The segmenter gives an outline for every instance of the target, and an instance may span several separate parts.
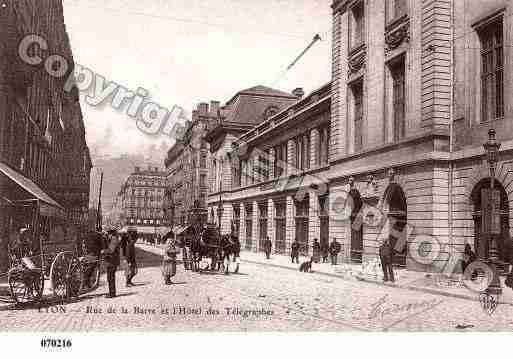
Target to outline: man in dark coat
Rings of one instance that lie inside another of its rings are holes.
[[[384,282],[390,281],[393,282],[395,281],[393,270],[393,249],[389,238],[386,238],[380,246],[379,249],[379,255],[384,275]]]
[[[320,259],[320,254],[321,248],[317,238],[314,239],[313,250],[313,262],[318,263],[319,263]]]
[[[107,265],[107,278],[109,290],[109,294],[105,298],[112,298],[116,297],[116,292],[115,277],[117,268],[120,263],[120,241],[118,237],[117,231],[114,229],[112,229],[107,232],[108,238],[108,246],[103,252],[105,256],[105,261]]]
[[[322,263],[326,263],[328,262],[329,252],[329,246],[327,242],[328,241],[326,241],[321,244],[321,249]]]
[[[129,287],[134,285],[132,282],[133,277],[136,275],[137,271],[136,254],[135,250],[136,234],[130,233],[127,237],[125,252],[125,258],[127,262],[126,281],[126,286]]]
[[[299,255],[299,251],[300,245],[296,238],[292,244],[291,247],[291,259],[293,264],[295,260],[298,265],[299,263],[299,258],[298,260]]]
[[[266,259],[270,259],[270,255],[272,250],[272,241],[267,237],[264,243],[265,252],[266,256]]]
[[[332,263],[330,264],[334,265],[337,265],[338,255],[340,253],[341,249],[340,243],[338,242],[337,242],[336,238],[333,238],[333,240],[330,245],[329,250],[331,257]]]

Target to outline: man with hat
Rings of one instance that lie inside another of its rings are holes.
[[[112,228],[107,231],[107,248],[102,252],[105,256],[105,261],[107,265],[107,277],[109,292],[106,298],[112,298],[116,297],[116,292],[115,277],[117,268],[120,263],[120,252],[119,254],[120,241],[118,237],[117,230],[114,228]]]

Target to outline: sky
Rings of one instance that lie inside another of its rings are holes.
[[[63,0],[66,24],[72,46],[75,62],[114,82],[134,91],[141,87],[149,91],[149,99],[170,110],[175,104],[185,109],[187,114],[200,102],[220,101],[224,103],[240,90],[258,85],[270,86],[289,92],[301,86],[308,93],[331,80],[331,0],[96,0]],[[173,144],[173,140],[166,135],[150,136],[139,131],[134,121],[125,112],[106,106],[94,107],[85,102],[82,94],[82,105],[88,143],[94,158],[124,154],[161,152]],[[283,77],[284,70],[310,42],[317,32],[323,38]]]

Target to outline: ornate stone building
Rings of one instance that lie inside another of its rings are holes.
[[[204,139],[205,134],[213,127],[221,115],[220,102],[212,101],[210,105],[202,102],[192,114],[192,122],[188,123],[184,134],[169,150],[165,163],[168,181],[164,205],[167,218],[174,225],[183,225],[187,223],[190,209],[194,207],[206,208],[207,192],[207,164],[208,146]]]
[[[243,248],[250,250],[263,250],[262,242],[267,236],[271,239],[275,252],[281,254],[289,254],[292,240],[297,237],[303,254],[311,253],[314,237],[326,244],[329,240],[328,193],[326,185],[323,190],[313,191],[308,190],[309,181],[322,178],[327,182],[330,127],[331,84],[328,84],[305,97],[297,98],[303,94],[298,90],[295,101],[236,139],[227,158],[231,169],[231,190],[224,195],[223,208],[228,214],[226,222],[233,222]],[[221,228],[228,232],[231,227],[226,225]]]
[[[510,46],[513,27],[511,1],[486,1],[477,6],[463,0],[337,0],[332,3],[333,16],[332,82],[233,140],[234,148],[225,147],[224,168],[210,176],[217,185],[209,198],[209,210],[213,218],[222,216],[222,231],[229,231],[231,222],[248,250],[259,250],[259,240],[268,235],[278,253],[288,253],[292,239],[296,236],[303,244],[303,254],[311,253],[312,238],[336,238],[343,246],[343,258],[348,261],[360,262],[377,257],[379,244],[386,236],[391,239],[397,251],[394,261],[398,265],[418,270],[450,272],[456,270],[465,244],[470,244],[480,258],[497,257],[499,261],[507,259],[507,248],[511,247],[513,135],[513,101],[505,95],[512,85],[512,50]],[[495,129],[501,144],[493,182],[483,147],[491,128]],[[325,133],[329,141],[327,162],[317,168],[319,144],[320,133]],[[220,202],[223,211],[216,213]]]
[[[229,100],[224,107],[224,116],[214,129],[207,134],[206,139],[210,144],[209,169],[209,194],[208,198],[209,218],[211,222],[220,223],[222,233],[230,233],[233,222],[238,226],[236,230],[240,232],[239,221],[232,222],[234,217],[240,218],[239,207],[234,208],[231,199],[231,194],[239,185],[242,173],[242,162],[238,162],[240,166],[235,164],[230,156],[232,145],[238,138],[280,111],[297,101],[298,95],[302,96],[302,90],[297,89],[297,94],[292,94],[262,86],[255,87],[240,91]]]
[[[505,258],[505,246],[510,241],[509,172],[511,158],[510,145],[513,129],[510,125],[513,107],[510,99],[505,96],[511,83],[512,48],[504,45],[510,42],[512,32],[511,1],[491,1],[475,3],[461,0],[415,1],[411,0],[365,1],[338,1],[333,2],[333,75],[330,166],[330,202],[349,196],[355,205],[330,229],[331,235],[341,239],[348,259],[359,260],[376,256],[381,236],[390,236],[399,247],[396,263],[411,268],[426,270],[452,270],[466,242],[470,244],[482,259],[488,255],[483,249],[489,237],[481,229],[484,211],[481,207],[482,191],[490,185],[489,170],[484,158],[483,143],[488,140],[487,130],[495,128],[502,143],[495,186],[501,195],[494,212],[500,227],[496,235],[501,259]],[[421,260],[424,241],[434,248],[429,261]],[[367,208],[376,208],[372,214]]]
[[[0,233],[3,237],[16,226],[30,224],[32,217],[19,208],[20,201],[39,203],[39,231],[49,237],[50,222],[60,221],[65,226],[73,225],[80,226],[87,223],[89,197],[89,177],[92,164],[85,138],[85,130],[76,87],[72,79],[73,61],[69,39],[65,27],[61,0],[22,0],[18,1],[4,1],[0,10],[0,28],[2,33],[0,65]],[[20,41],[30,34],[36,34],[46,41],[47,50],[33,43],[27,48],[27,54],[32,57],[40,57],[43,61],[37,65],[28,65],[18,53]],[[52,54],[57,56],[67,64],[44,62]],[[61,66],[63,71],[59,76],[55,76]]]

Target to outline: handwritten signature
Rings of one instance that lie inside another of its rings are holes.
[[[443,302],[443,300],[439,299],[424,300],[400,304],[394,303],[390,303],[389,295],[388,294],[381,297],[375,302],[371,304],[369,308],[365,308],[358,306],[353,307],[348,311],[354,320],[363,320],[384,319],[384,318],[396,315],[406,315],[407,317],[421,313],[434,308]]]

